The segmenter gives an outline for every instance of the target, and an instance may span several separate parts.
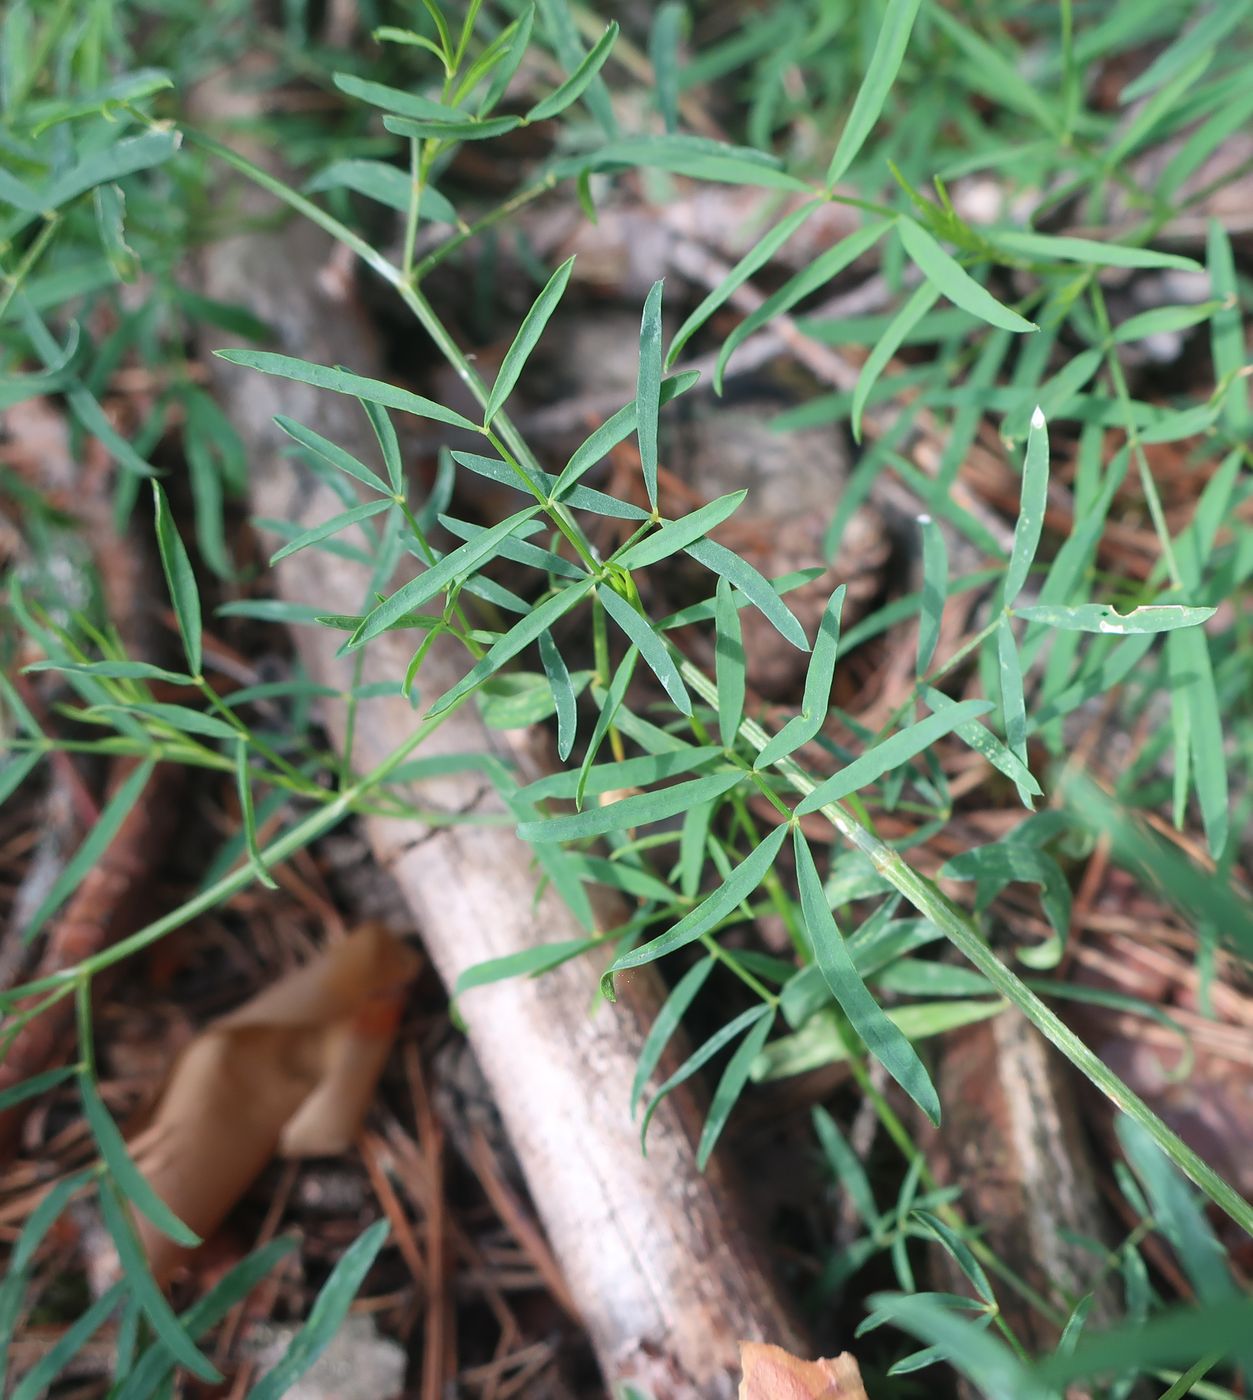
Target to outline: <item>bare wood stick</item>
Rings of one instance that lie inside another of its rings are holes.
[[[645,1160],[626,1108],[637,1056],[659,1003],[660,983],[648,972],[628,980],[617,1009],[598,1002],[599,965],[584,957],[540,978],[481,988],[464,998],[470,1038],[505,1120],[531,1191],[611,1385],[635,1378],[661,1398],[732,1395],[739,1338],[767,1339],[798,1347],[797,1331],[744,1226],[726,1169],[716,1162],[703,1176],[694,1165],[699,1105],[684,1093],[673,1094],[654,1118]],[[365,823],[374,854],[398,882],[446,985],[479,962],[582,932],[550,888],[538,900],[530,853],[508,829],[373,818]],[[249,233],[212,246],[203,257],[200,288],[209,296],[244,305],[276,327],[286,353],[376,376],[382,373],[370,337],[337,277],[327,275],[332,250],[323,233],[293,222],[278,234]],[[248,450],[252,511],[308,527],[342,508],[335,495],[286,453],[273,415],[283,412],[368,461],[376,449],[360,409],[348,399],[213,362],[213,382]],[[369,570],[333,555],[311,549],[282,561],[273,576],[282,597],[342,610],[357,608],[366,594]],[[373,702],[352,738],[352,764],[367,771],[412,732],[415,713],[400,696]],[[422,784],[422,807],[491,813],[502,810],[493,790],[473,776],[452,776]],[[433,734],[423,754],[477,751],[515,758],[466,706]],[[338,635],[303,627],[295,639],[308,673],[319,682],[346,688],[350,672],[335,656]],[[364,681],[397,680],[404,675],[410,649],[389,633],[367,648]],[[423,694],[436,695],[464,672],[463,658],[436,645],[422,671]],[[347,710],[332,700],[322,714],[337,742],[346,741]],[[237,192],[250,213],[273,215],[270,198],[251,188]],[[599,912],[607,927],[624,918],[624,909],[608,901]],[[220,95],[204,93],[201,111],[222,115]]]

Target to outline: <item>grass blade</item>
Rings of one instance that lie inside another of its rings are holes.
[[[660,529],[636,543],[614,558],[613,562],[626,570],[647,567],[704,538],[738,509],[748,494],[747,490],[740,490],[717,498],[687,515],[676,520],[663,522]]]
[[[948,557],[946,540],[942,530],[930,515],[924,514],[918,517],[923,546],[923,585],[919,621],[918,653],[916,667],[917,676],[922,677],[930,667],[939,638],[943,610],[948,594]]]
[[[285,558],[334,535],[389,508],[394,503],[389,499],[368,502],[340,513],[301,533],[290,540],[272,555],[269,561],[271,566]]]
[[[752,603],[786,640],[803,651],[809,651],[809,644],[803,628],[792,613],[782,602],[772,586],[753,566],[729,549],[710,539],[686,547],[686,553],[731,584]]]
[[[889,0],[872,56],[827,171],[826,186],[831,189],[850,167],[879,118],[903,59],[921,0]]]
[[[384,1244],[390,1229],[388,1221],[380,1220],[366,1230],[343,1254],[315,1300],[306,1322],[297,1334],[283,1359],[259,1381],[250,1393],[249,1400],[279,1400],[313,1364],[329,1344],[339,1329],[375,1258]]]
[[[1229,786],[1224,741],[1223,715],[1218,697],[1206,634],[1200,627],[1170,632],[1168,639],[1172,674],[1172,696],[1181,692],[1188,711],[1192,755],[1193,781],[1211,854],[1217,859],[1226,847],[1230,829]]]
[[[802,911],[817,964],[839,1005],[871,1055],[877,1059],[934,1124],[939,1124],[940,1108],[938,1097],[928,1074],[912,1045],[869,993],[859,975],[829,907],[818,870],[799,825],[794,829],[794,847]]]
[[[79,885],[89,870],[98,863],[144,790],[153,771],[153,760],[146,759],[134,769],[108,801],[94,825],[41,902],[23,933],[23,940],[28,943],[39,933],[47,921]]]
[[[1019,606],[1013,610],[1016,616],[1064,630],[1119,635],[1153,634],[1197,627],[1214,616],[1217,608],[1176,605],[1144,605],[1124,614],[1106,604],[1089,603],[1066,606],[1044,604]]]
[[[662,333],[661,314],[663,282],[658,280],[651,288],[642,313],[636,401],[637,411],[637,436],[644,480],[649,503],[655,512],[657,505],[658,425],[663,354],[661,340]]]
[[[734,748],[743,714],[746,689],[746,662],[740,621],[731,584],[723,577],[718,578],[715,605],[715,671],[719,733],[723,747],[729,750]]]
[[[630,1098],[630,1111],[633,1119],[636,1115],[642,1094],[666,1047],[693,1001],[713,971],[715,959],[708,957],[692,966],[675,985],[658,1012],[641,1049],[632,1084]]]
[[[227,362],[336,392],[476,433],[480,431],[479,426],[463,416],[428,399],[376,380],[355,374],[343,369],[320,365],[277,353],[242,349],[224,349],[214,353]]]
[[[754,769],[763,768],[780,760],[814,738],[819,733],[827,716],[839,642],[841,612],[846,591],[846,585],[840,585],[832,594],[824,611],[807,670],[801,711],[782,728],[762,749],[754,763]]]
[[[1049,445],[1045,416],[1037,405],[1032,415],[1024,460],[1019,511],[1011,554],[1006,574],[1004,599],[1006,606],[1011,605],[1026,582],[1039,542],[1043,526],[1049,475]]]
[[[567,666],[549,630],[545,629],[539,634],[538,643],[541,661],[553,698],[558,724],[558,736],[557,751],[562,763],[569,757],[576,735],[577,715],[576,696]]]
[[[720,796],[742,780],[744,773],[737,769],[686,781],[658,791],[642,793],[602,806],[570,814],[544,818],[518,824],[518,834],[524,841],[549,842],[575,840],[647,824],[679,815],[691,805]]]
[[[922,318],[931,309],[939,295],[938,289],[929,282],[923,282],[892,319],[874,345],[860,372],[853,396],[850,421],[855,441],[860,443],[862,415],[872,389],[894,354]]]
[[[902,215],[896,223],[904,249],[926,278],[950,301],[988,324],[1015,332],[1030,332],[1038,330],[1037,326],[1001,304],[963,269],[957,261],[944,251],[934,237],[911,218]]]
[[[172,519],[164,490],[155,480],[152,485],[154,499],[156,536],[164,574],[191,673],[197,678],[201,675],[202,655],[202,624],[199,595],[189,557]]]
[[[606,61],[619,33],[619,25],[612,21],[598,42],[566,80],[554,92],[531,108],[526,115],[526,121],[531,122],[546,120],[562,112],[579,98],[595,78]]]
[[[726,881],[668,931],[647,943],[620,955],[602,976],[602,991],[612,1000],[612,978],[618,972],[647,964],[696,940],[726,918],[756,889],[773,865],[787,832],[787,826],[781,825],[769,834],[731,873]],[[714,794],[706,793],[690,800],[697,801]]]
[[[884,740],[809,793],[795,809],[795,816],[806,815],[846,796],[913,758],[939,739],[967,721],[988,712],[992,707],[988,701],[969,700],[955,704],[952,708],[930,716]]]
[[[752,1026],[728,1062],[712,1098],[709,1110],[697,1147],[697,1168],[704,1170],[729,1116],[747,1083],[752,1066],[761,1052],[774,1024],[774,1015],[760,1017]]]
[[[601,585],[597,590],[597,597],[607,612],[624,632],[681,713],[691,716],[692,702],[666,644],[652,628],[649,621],[608,585]]]
[[[484,411],[484,428],[487,429],[510,395],[529,357],[561,299],[570,277],[574,261],[573,255],[559,266],[552,275],[527,313],[501,365]]]

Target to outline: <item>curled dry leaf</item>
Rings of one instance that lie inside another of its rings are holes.
[[[856,1361],[850,1353],[809,1362],[799,1359],[776,1345],[752,1342],[740,1342],[742,1374],[738,1400],[868,1400]]]
[[[377,924],[368,924],[230,1014],[212,1023],[175,1061],[148,1125],[131,1141],[131,1151],[155,1192],[201,1239],[208,1237],[271,1158],[332,1155],[351,1145],[370,1103],[403,1010],[406,991],[418,968],[418,954]],[[164,1283],[187,1255],[141,1217],[136,1221],[154,1273]]]

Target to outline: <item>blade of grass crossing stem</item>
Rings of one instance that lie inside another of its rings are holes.
[[[692,804],[710,800],[728,791],[744,778],[740,769],[685,781],[657,791],[643,793],[580,812],[520,823],[517,831],[521,839],[533,842],[567,841],[600,835],[662,820],[681,814]]]
[[[961,701],[949,709],[925,718],[881,742],[811,792],[795,809],[795,816],[806,815],[848,795],[916,756],[942,737],[964,723],[988,712],[993,707],[986,700]]]
[[[597,595],[605,610],[638,649],[642,657],[681,713],[690,717],[692,711],[692,702],[666,644],[651,627],[649,621],[608,585],[601,585],[597,590]]]
[[[811,740],[819,733],[827,716],[839,642],[841,612],[846,590],[846,585],[840,585],[832,594],[824,611],[807,670],[801,711],[773,736],[760,752],[754,764],[755,770],[775,763]]]
[[[660,1087],[648,1106],[641,1124],[641,1149],[645,1151],[646,1136],[652,1117],[668,1094],[697,1072],[715,1055],[742,1033],[768,1017],[767,1029],[773,1017],[772,1008],[766,1004],[746,1010],[717,1031],[692,1054]],[[754,1056],[761,1051],[758,1044]]]
[[[54,881],[23,933],[23,941],[28,943],[36,937],[48,920],[79,885],[88,872],[102,857],[146,787],[154,767],[153,759],[144,759],[109,799],[94,825],[69,862]]]
[[[940,1108],[938,1097],[926,1069],[907,1038],[889,1018],[868,991],[856,969],[844,939],[827,904],[822,881],[799,824],[794,829],[794,847],[802,910],[815,958],[830,989],[850,1023],[868,1049],[933,1123],[939,1124]]]
[[[1210,325],[1210,341],[1216,381],[1227,386],[1223,412],[1226,425],[1234,434],[1246,427],[1250,417],[1247,381],[1241,374],[1245,357],[1244,325],[1231,243],[1225,229],[1217,219],[1210,219],[1207,241],[1207,263],[1213,296],[1224,301],[1224,308],[1213,315]]]
[[[690,968],[676,984],[657,1013],[640,1052],[630,1092],[630,1113],[634,1120],[645,1088],[671,1038],[677,1030],[693,1001],[708,979],[715,965],[714,957],[707,957]]]
[[[921,0],[889,0],[870,61],[827,171],[826,185],[830,189],[840,180],[855,159],[879,118],[903,59]]]
[[[770,229],[710,292],[684,322],[674,337],[666,357],[666,365],[672,365],[692,335],[759,269],[770,261],[775,254],[815,211],[824,206],[821,201],[812,201],[795,210]]]
[[[650,506],[655,512],[657,505],[658,428],[662,366],[661,317],[663,282],[658,280],[651,288],[642,313],[636,402],[637,408],[637,434],[643,477]]]
[[[581,601],[592,589],[592,579],[584,583],[571,585],[554,594],[495,642],[484,657],[458,682],[435,701],[428,711],[428,719],[446,711],[498,670]]]
[[[923,585],[920,609],[916,675],[921,678],[929,669],[939,640],[943,610],[947,599],[948,585],[948,557],[946,540],[942,529],[929,514],[918,515],[923,547]]]
[[[79,1078],[80,1095],[86,1120],[111,1180],[131,1205],[142,1213],[153,1225],[177,1244],[190,1248],[201,1244],[200,1238],[183,1223],[157,1195],[130,1158],[121,1134],[104,1104],[88,1073],[81,1072]]]
[[[760,1017],[751,1027],[727,1064],[712,1098],[697,1150],[697,1165],[699,1170],[704,1171],[720,1135],[746,1084],[752,1067],[763,1048],[774,1023],[774,1015]]]
[[[277,884],[262,860],[258,840],[256,818],[252,794],[248,762],[248,744],[245,737],[240,736],[236,744],[236,780],[248,859],[260,884],[269,889],[277,889]]]
[[[687,515],[675,520],[664,522],[657,531],[636,543],[615,558],[613,562],[623,568],[632,569],[647,567],[654,564],[704,537],[737,510],[747,495],[747,490],[741,490],[719,497]]]
[[[1007,607],[1014,602],[1026,581],[1037,550],[1043,526],[1049,475],[1049,447],[1046,419],[1038,405],[1032,413],[1024,458],[1019,513],[1016,524],[1011,555],[1006,574],[1004,602]]]
[[[872,389],[900,345],[939,297],[939,290],[931,282],[923,282],[894,316],[874,345],[861,370],[854,390],[851,413],[851,425],[855,440],[860,444],[862,415]]]
[[[191,674],[195,677],[201,676],[202,656],[202,628],[200,602],[194,575],[187,552],[170,515],[168,501],[160,484],[154,481],[152,487],[154,501],[156,537],[164,574]]]
[[[484,429],[488,428],[510,395],[528,359],[556,308],[567,286],[574,262],[573,256],[561,264],[551,277],[527,313],[501,365],[484,411]]]
[[[1035,332],[1039,327],[1003,305],[965,271],[958,262],[945,251],[930,233],[909,217],[901,216],[896,222],[904,250],[926,278],[951,302],[991,325],[1015,332]]]
[[[715,602],[715,675],[717,686],[717,703],[720,740],[727,750],[734,748],[743,714],[746,689],[746,662],[740,621],[732,587],[726,578],[718,577]]]
[[[343,1254],[314,1303],[307,1320],[292,1342],[285,1356],[250,1392],[250,1400],[278,1400],[292,1388],[296,1380],[309,1369],[330,1343],[339,1329],[375,1258],[386,1240],[390,1226],[386,1220],[380,1220],[366,1230]]]
[[[541,661],[553,698],[558,725],[557,753],[563,763],[569,756],[576,736],[577,716],[576,697],[568,668],[549,630],[545,629],[539,634],[538,645]]]
[[[602,993],[613,1000],[612,978],[617,972],[644,965],[694,941],[730,915],[761,884],[777,856],[787,832],[787,826],[779,826],[733,870],[727,880],[670,930],[640,947],[620,954],[602,976]]]
[[[1224,746],[1222,717],[1206,635],[1200,626],[1172,631],[1168,635],[1172,671],[1185,681],[1186,702],[1189,710],[1195,788],[1211,854],[1217,859],[1226,847],[1229,833],[1229,784]]]
[[[152,1275],[122,1201],[111,1183],[105,1181],[99,1195],[100,1207],[105,1226],[115,1245],[128,1289],[139,1304],[158,1339],[179,1363],[204,1380],[215,1382],[221,1379],[220,1374],[195,1345],[172,1310]]]
[[[375,491],[385,495],[398,488],[389,485],[372,470],[343,449],[312,430],[280,414],[273,419],[276,425],[301,446],[315,453],[333,466]]]
[[[719,576],[726,579],[743,594],[785,639],[802,651],[809,651],[809,643],[803,628],[774,590],[769,581],[750,564],[732,551],[713,541],[707,539],[686,547],[686,553]]]
[[[619,33],[619,25],[615,22],[611,22],[603,35],[574,71],[554,92],[531,108],[526,115],[527,122],[543,121],[557,115],[575,102],[588,87],[604,65]]]

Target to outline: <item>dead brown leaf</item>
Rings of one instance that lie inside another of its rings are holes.
[[[805,1361],[772,1344],[740,1342],[742,1374],[738,1400],[868,1400],[856,1361],[850,1353],[843,1353],[836,1357]]]
[[[193,1231],[207,1239],[273,1155],[297,1157],[339,1154],[352,1143],[369,1106],[402,1013],[407,987],[417,972],[418,954],[377,924],[368,924],[202,1032],[175,1061],[148,1125],[131,1142],[132,1153],[154,1190]],[[155,1275],[164,1283],[188,1255],[141,1218],[137,1225]]]

